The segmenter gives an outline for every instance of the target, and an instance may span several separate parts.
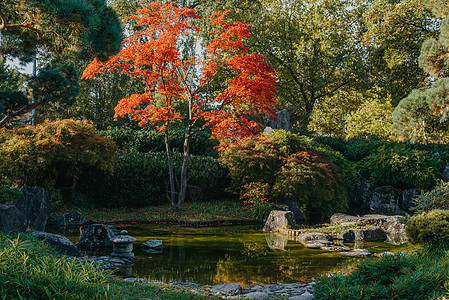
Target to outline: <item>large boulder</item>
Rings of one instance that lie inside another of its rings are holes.
[[[288,206],[288,211],[290,211],[294,214],[296,223],[299,224],[303,223],[305,220],[305,219],[301,211],[299,203],[297,199],[292,197],[288,197],[283,200],[284,204]]]
[[[312,242],[330,242],[332,241],[332,237],[328,234],[317,232],[304,232],[306,233],[302,233],[297,236],[297,241],[298,241],[304,244]]]
[[[43,187],[25,187],[21,188],[23,196],[19,198],[14,201],[14,205],[24,214],[27,220],[27,227],[33,230],[44,231],[48,219],[50,215],[50,199],[49,195]]]
[[[280,230],[278,229],[287,228],[296,225],[295,217],[293,213],[290,211],[284,211],[272,210],[269,215],[266,222],[264,228],[263,226],[263,231],[270,231],[274,232]]]
[[[74,212],[57,215],[52,215],[49,220],[47,224],[57,226],[72,227],[77,227],[85,225],[92,223],[88,218],[78,211]]]
[[[417,189],[408,189],[403,191],[402,190],[401,201],[401,208],[408,213],[412,213],[412,209],[415,205],[415,198],[421,194],[421,190]]]
[[[82,249],[97,248],[103,248],[112,247],[113,243],[113,239],[119,234],[116,228],[110,225],[98,224],[90,224],[92,225],[87,225],[80,227],[80,238],[77,244],[78,248]]]
[[[399,206],[399,191],[394,188],[390,186],[380,186],[375,188],[372,195],[370,203],[370,209],[374,214],[391,215],[407,215]]]
[[[77,248],[70,240],[63,236],[55,234],[48,233],[40,231],[28,231],[34,237],[44,241],[44,243],[50,246],[57,252],[63,255],[80,257],[80,253]]]
[[[354,241],[375,242],[382,242],[386,240],[387,236],[385,232],[380,229],[376,227],[371,227],[373,228],[361,229],[351,229],[347,230],[341,234],[341,238],[344,240]]]
[[[359,217],[346,214],[342,213],[334,213],[330,218],[330,224],[334,225],[349,222],[357,222],[359,218]]]
[[[27,231],[28,224],[27,220],[24,214],[14,205],[8,204],[4,205],[0,205],[0,230],[12,234],[16,234]]]
[[[273,119],[266,117],[265,119],[266,127],[270,127],[273,129],[282,129],[291,132],[292,130],[292,126],[290,120],[290,115],[287,109],[284,109],[277,112],[276,113],[276,117],[277,118]]]

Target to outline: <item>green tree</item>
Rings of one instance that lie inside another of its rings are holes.
[[[449,67],[448,69],[449,62],[448,58],[449,52],[449,18],[440,2],[428,1],[429,8],[436,12],[439,11],[440,15],[445,18],[441,22],[440,33],[439,37],[426,40],[422,46],[419,62],[422,68],[436,79],[430,88],[421,90],[413,90],[410,95],[403,99],[396,108],[393,115],[394,128],[397,134],[402,138],[413,141],[434,142],[447,141],[449,104]]]
[[[415,88],[423,88],[428,74],[419,67],[418,59],[423,42],[427,39],[434,37],[438,34],[438,21],[434,16],[431,10],[425,6],[424,0],[394,0],[390,1],[374,0],[364,15],[364,31],[363,38],[367,51],[367,72],[370,76],[370,84],[379,87],[379,95],[386,98],[390,96],[394,107]]]
[[[22,62],[29,62],[39,54],[39,58],[46,61],[55,68],[42,70],[32,83],[36,87],[38,82],[43,84],[41,91],[49,92],[48,88],[53,87],[50,97],[37,93],[40,99],[33,103],[23,103],[23,98],[16,93],[16,102],[11,104],[12,98],[6,103],[5,98],[1,98],[2,105],[6,107],[7,112],[0,121],[0,128],[13,118],[22,115],[43,104],[57,99],[71,102],[76,95],[77,83],[73,84],[72,92],[70,97],[53,97],[57,94],[67,90],[67,80],[74,83],[74,70],[67,67],[61,68],[57,63],[75,63],[86,62],[96,56],[100,59],[105,59],[120,50],[121,32],[120,23],[114,11],[106,5],[106,0],[74,0],[70,1],[56,0],[4,0],[0,8],[0,55],[19,58]]]
[[[264,0],[262,13],[254,25],[256,34],[254,42],[259,52],[265,54],[278,75],[279,104],[290,105],[301,113],[300,129],[306,130],[312,113],[317,103],[331,96],[341,88],[356,83],[360,69],[361,49],[357,35],[362,7],[357,6],[356,1],[348,0],[311,1],[311,0],[296,1]]]

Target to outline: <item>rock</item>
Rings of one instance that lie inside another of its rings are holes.
[[[27,225],[30,229],[40,231],[44,231],[48,219],[50,215],[50,199],[49,195],[44,188],[40,187],[24,187],[20,189],[24,195],[14,201],[14,205],[24,214],[27,220]]]
[[[445,168],[442,174],[442,181],[446,183],[447,182],[449,182],[449,163],[448,163]]]
[[[285,205],[287,205],[289,211],[290,211],[294,214],[296,223],[299,224],[303,223],[305,220],[305,219],[301,211],[299,203],[297,199],[292,197],[288,197],[283,200],[283,201]]]
[[[140,246],[143,248],[149,249],[147,248],[154,249],[158,249],[162,250],[163,248],[163,241],[161,240],[149,240],[147,241]]]
[[[57,226],[72,227],[76,227],[86,225],[91,223],[91,222],[88,218],[78,211],[71,213],[67,213],[60,215],[52,215],[49,220],[48,224],[51,225]]]
[[[391,215],[407,215],[399,206],[399,191],[390,186],[380,186],[375,188],[372,195],[370,203],[370,209],[374,214]]]
[[[402,191],[401,199],[401,203],[400,203],[403,210],[409,213],[413,212],[411,210],[414,206],[414,201],[417,196],[421,194],[421,190],[417,189],[409,189]]]
[[[305,292],[301,295],[297,296],[294,296],[287,299],[291,300],[312,300],[316,298],[312,295],[312,294],[307,291]]]
[[[354,191],[354,195],[353,197],[349,199],[349,203],[350,207],[360,210],[364,210],[369,209],[369,203],[371,198],[372,192],[370,189],[370,184],[369,180],[360,180],[356,183]]]
[[[263,231],[277,231],[282,228],[288,228],[288,227],[296,225],[295,218],[294,214],[290,211],[280,211],[274,210],[272,211],[271,211],[263,228]]]
[[[302,243],[305,244],[308,242],[313,241],[319,241],[323,243],[330,242],[332,241],[332,237],[329,235],[324,233],[314,232],[308,232],[306,233],[302,233],[297,236],[297,240]]]
[[[0,230],[12,234],[17,234],[26,231],[28,223],[26,218],[24,214],[14,205],[10,204],[6,204],[4,205],[0,205]]]
[[[266,127],[270,127],[273,129],[282,129],[291,132],[292,130],[292,126],[290,122],[290,115],[287,109],[284,109],[277,112],[276,113],[276,117],[277,118],[273,119],[266,117],[265,119],[265,123]]]
[[[384,252],[378,255],[381,257],[391,256],[395,256],[395,253],[391,252]]]
[[[336,224],[340,224],[346,222],[356,222],[359,218],[359,217],[346,214],[342,213],[334,213],[330,218],[330,224],[334,225]]]
[[[143,283],[148,283],[148,281],[142,278],[124,278],[123,281],[130,282],[134,282],[132,283],[136,282]]]
[[[333,245],[333,242],[326,240],[317,240],[315,241],[308,241],[305,243],[304,244],[305,247],[314,249],[318,249],[329,246]]]
[[[288,238],[283,235],[278,234],[274,233],[266,233],[264,234],[267,242],[268,247],[273,250],[285,250],[285,248],[288,242]]]
[[[368,257],[372,255],[372,253],[368,252],[339,252],[339,254],[344,255],[351,257]]]
[[[387,232],[388,233],[386,242],[393,244],[402,244],[407,242],[406,229],[405,231],[406,225],[407,224],[402,222],[396,221],[392,222],[388,222],[385,228]]]
[[[222,293],[226,294],[235,295],[241,295],[242,293],[242,288],[239,284],[235,283],[231,283],[227,284],[222,284],[214,286],[213,285],[210,289],[213,291]]]
[[[113,239],[118,235],[118,231],[114,227],[110,225],[98,224],[92,224],[90,225],[85,225],[80,228],[80,237],[79,241],[77,245],[80,249],[95,248],[101,248],[112,247],[113,243]]]
[[[173,282],[175,283],[171,283],[171,285],[184,288],[198,288],[203,286],[202,284],[186,282]]]
[[[32,236],[39,239],[44,241],[44,243],[52,247],[58,253],[63,255],[79,257],[80,253],[75,245],[70,240],[65,237],[60,235],[54,234],[38,231],[32,230],[34,231],[28,231]]]
[[[250,292],[252,293],[245,294],[245,298],[250,299],[257,299],[255,300],[264,299],[268,299],[269,297],[270,296],[266,293],[262,292]]]
[[[381,230],[381,229],[374,227],[371,229],[349,229],[343,232],[340,236],[342,239],[350,241],[355,241],[376,242],[381,242],[386,241],[387,237],[386,233]]]

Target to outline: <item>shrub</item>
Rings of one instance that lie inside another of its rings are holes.
[[[112,140],[123,150],[127,152],[154,152],[165,151],[165,146],[164,133],[154,129],[141,129],[139,130],[123,128],[111,128],[100,132],[102,135]],[[216,140],[210,139],[211,135],[211,131],[201,131],[192,136],[190,146],[190,153],[194,155],[212,156],[213,157],[218,158],[218,154],[215,148],[220,143]],[[170,130],[170,145],[173,150],[181,153],[183,150],[184,137],[185,129],[181,128],[175,128]]]
[[[412,216],[409,221],[406,228],[406,233],[408,238],[411,243],[425,243],[433,245],[438,245],[449,244],[449,210],[437,210],[439,209]]]
[[[108,299],[114,298],[113,290],[109,291],[106,274],[102,271],[98,270],[92,266],[88,266],[76,261],[75,259],[71,259],[53,256],[49,248],[41,242],[26,236],[20,236],[13,238],[0,232],[0,293],[4,299]]]
[[[66,200],[70,198],[70,193],[79,178],[88,170],[92,168],[97,168],[106,172],[112,170],[115,164],[114,156],[117,148],[113,142],[98,135],[93,125],[88,122],[69,119],[49,122],[35,126],[29,126],[12,130],[0,129],[0,186],[11,186],[36,185],[43,186],[50,191],[53,197],[60,198],[63,193],[67,192]]]
[[[346,276],[332,276],[322,277],[318,279],[315,288],[314,296],[319,299],[333,299],[337,300],[358,299],[433,299],[440,295],[443,282],[447,280],[448,272],[449,260],[447,256],[442,257],[434,256],[425,256],[417,253],[406,255],[388,256],[377,259],[367,259],[358,264],[354,272]]]
[[[442,182],[436,186],[433,190],[427,192],[423,192],[418,196],[414,200],[414,206],[413,210],[417,213],[427,212],[431,210],[438,209],[449,210],[449,183]]]
[[[286,197],[294,197],[309,210],[319,211],[324,218],[337,211],[345,209],[347,201],[348,189],[348,183],[345,179],[344,172],[330,157],[325,151],[320,151],[318,146],[313,143],[311,139],[279,130],[267,135],[256,136],[221,150],[220,158],[224,165],[229,168],[232,181],[231,185],[235,192],[240,191],[242,186],[251,182],[262,182],[271,185],[271,197],[276,200],[282,200]],[[340,155],[341,161],[345,161]]]
[[[22,196],[23,195],[21,191],[19,189],[15,188],[3,188],[5,189],[0,189],[0,203],[9,203]]]
[[[366,157],[356,164],[364,177],[369,179],[375,185],[391,185],[400,188],[411,188],[416,187],[422,189],[428,188],[435,184],[437,180],[441,175],[437,164],[429,157],[427,152],[418,150],[411,150],[404,146],[400,145],[394,148],[381,147],[374,153]]]
[[[150,152],[146,153],[123,153],[117,155],[117,167],[112,175],[97,169],[91,169],[87,175],[80,179],[74,199],[75,203],[85,206],[91,204],[101,207],[137,207],[161,204],[167,201],[168,189],[168,164],[165,152]],[[211,157],[191,155],[188,170],[188,196],[191,200],[193,195],[189,191],[197,188],[201,189],[203,200],[213,200],[224,197],[224,190],[228,185],[227,173],[217,160]],[[181,154],[175,152],[173,156],[175,174],[179,174],[182,162]]]

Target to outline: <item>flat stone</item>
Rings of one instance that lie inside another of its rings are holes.
[[[147,241],[141,245],[141,248],[146,249],[150,249],[161,250],[163,247],[163,241],[161,240],[149,240]]]
[[[184,288],[196,288],[204,286],[202,284],[187,282],[173,282],[175,283],[171,283],[171,285]]]
[[[358,217],[346,214],[340,213],[336,213],[330,217],[330,223],[333,224],[340,224],[344,222],[356,222],[358,219]]]
[[[123,281],[130,282],[148,283],[148,281],[142,278],[126,278],[124,279],[123,280]]]
[[[253,292],[245,295],[245,298],[250,299],[254,299],[258,300],[261,299],[265,299],[269,298],[269,295],[267,293],[261,292]]]
[[[214,286],[213,285],[210,289],[213,291],[227,294],[236,295],[241,295],[243,290],[241,286],[242,285],[240,285],[236,283],[231,283],[227,284],[222,284]]]
[[[305,232],[307,233],[302,233],[297,236],[297,240],[304,244],[309,241],[319,241],[319,243],[327,242],[332,241],[332,237],[329,235],[324,233],[314,232]]]
[[[311,294],[308,292],[306,292],[301,295],[297,296],[294,296],[287,299],[291,300],[312,300],[316,298]]]
[[[339,252],[339,254],[344,255],[351,257],[368,257],[372,255],[371,253],[367,252]]]
[[[381,257],[392,256],[393,256],[397,255],[396,254],[392,252],[384,252],[378,255]]]

